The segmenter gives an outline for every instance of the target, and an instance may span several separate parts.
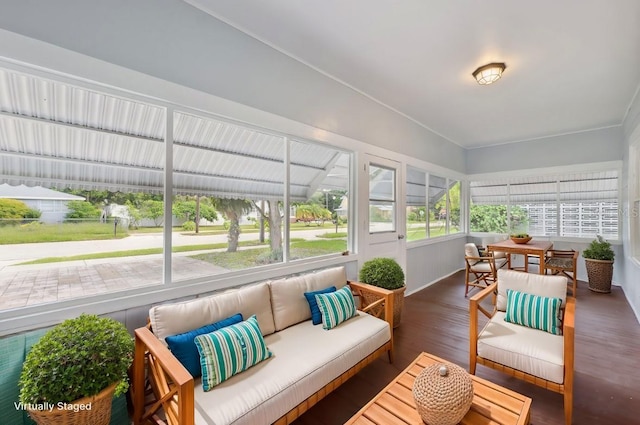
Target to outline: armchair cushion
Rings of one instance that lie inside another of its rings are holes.
[[[498,311],[486,325],[479,335],[477,343],[477,352],[479,356],[524,372],[560,384],[564,383],[564,357],[563,353],[564,343],[563,336],[556,335],[505,321],[505,313]]]
[[[560,298],[549,298],[508,289],[507,292],[507,304],[505,321],[540,330],[557,335],[562,333],[560,318],[560,307],[562,302]]]
[[[525,293],[554,298],[561,298],[563,308],[566,304],[566,297],[567,279],[563,276],[551,276],[526,273],[510,270],[498,270],[497,274],[498,286],[497,302],[496,306],[499,311],[506,312],[507,300],[507,290],[510,289]]]

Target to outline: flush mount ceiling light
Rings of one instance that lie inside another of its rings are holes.
[[[493,83],[501,78],[502,74],[506,67],[505,63],[492,63],[485,65],[478,68],[472,73],[473,76],[480,85],[488,85]]]

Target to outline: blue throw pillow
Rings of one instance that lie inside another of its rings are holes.
[[[207,334],[231,325],[239,323],[243,321],[243,316],[239,313],[232,316],[211,324],[206,325],[200,328],[176,335],[166,337],[165,339],[170,350],[173,354],[184,366],[194,378],[201,377],[201,369],[200,356],[196,345],[194,341],[195,337],[200,335]]]
[[[322,323],[322,317],[315,296],[317,294],[324,294],[333,292],[337,291],[335,285],[324,289],[311,292],[305,292],[304,295],[309,305],[311,311],[312,321],[313,325],[317,325]]]

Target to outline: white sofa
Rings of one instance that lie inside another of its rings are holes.
[[[344,267],[337,267],[299,276],[255,284],[185,302],[153,306],[149,311],[150,326],[136,330],[136,354],[133,368],[132,393],[134,405],[134,424],[145,423],[145,418],[158,414],[166,416],[167,422],[183,425],[202,424],[288,424],[332,390],[376,358],[386,352],[392,360],[393,298],[390,291],[356,282],[347,282]],[[167,336],[181,333],[225,318],[240,312],[245,319],[255,314],[267,346],[273,356],[205,392],[199,378],[194,379],[166,347],[163,340]],[[385,312],[386,321],[361,311],[356,316],[330,330],[324,330],[322,325],[312,325],[310,308],[303,293],[333,286],[339,289],[348,283],[356,294],[366,291],[379,294],[377,310]],[[144,387],[151,386],[156,404],[145,402]]]

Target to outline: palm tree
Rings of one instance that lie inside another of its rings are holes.
[[[239,241],[239,236],[241,231],[239,222],[240,216],[251,211],[252,203],[249,201],[241,199],[214,198],[213,201],[214,207],[224,215],[229,220],[228,241],[227,252],[236,252]]]

